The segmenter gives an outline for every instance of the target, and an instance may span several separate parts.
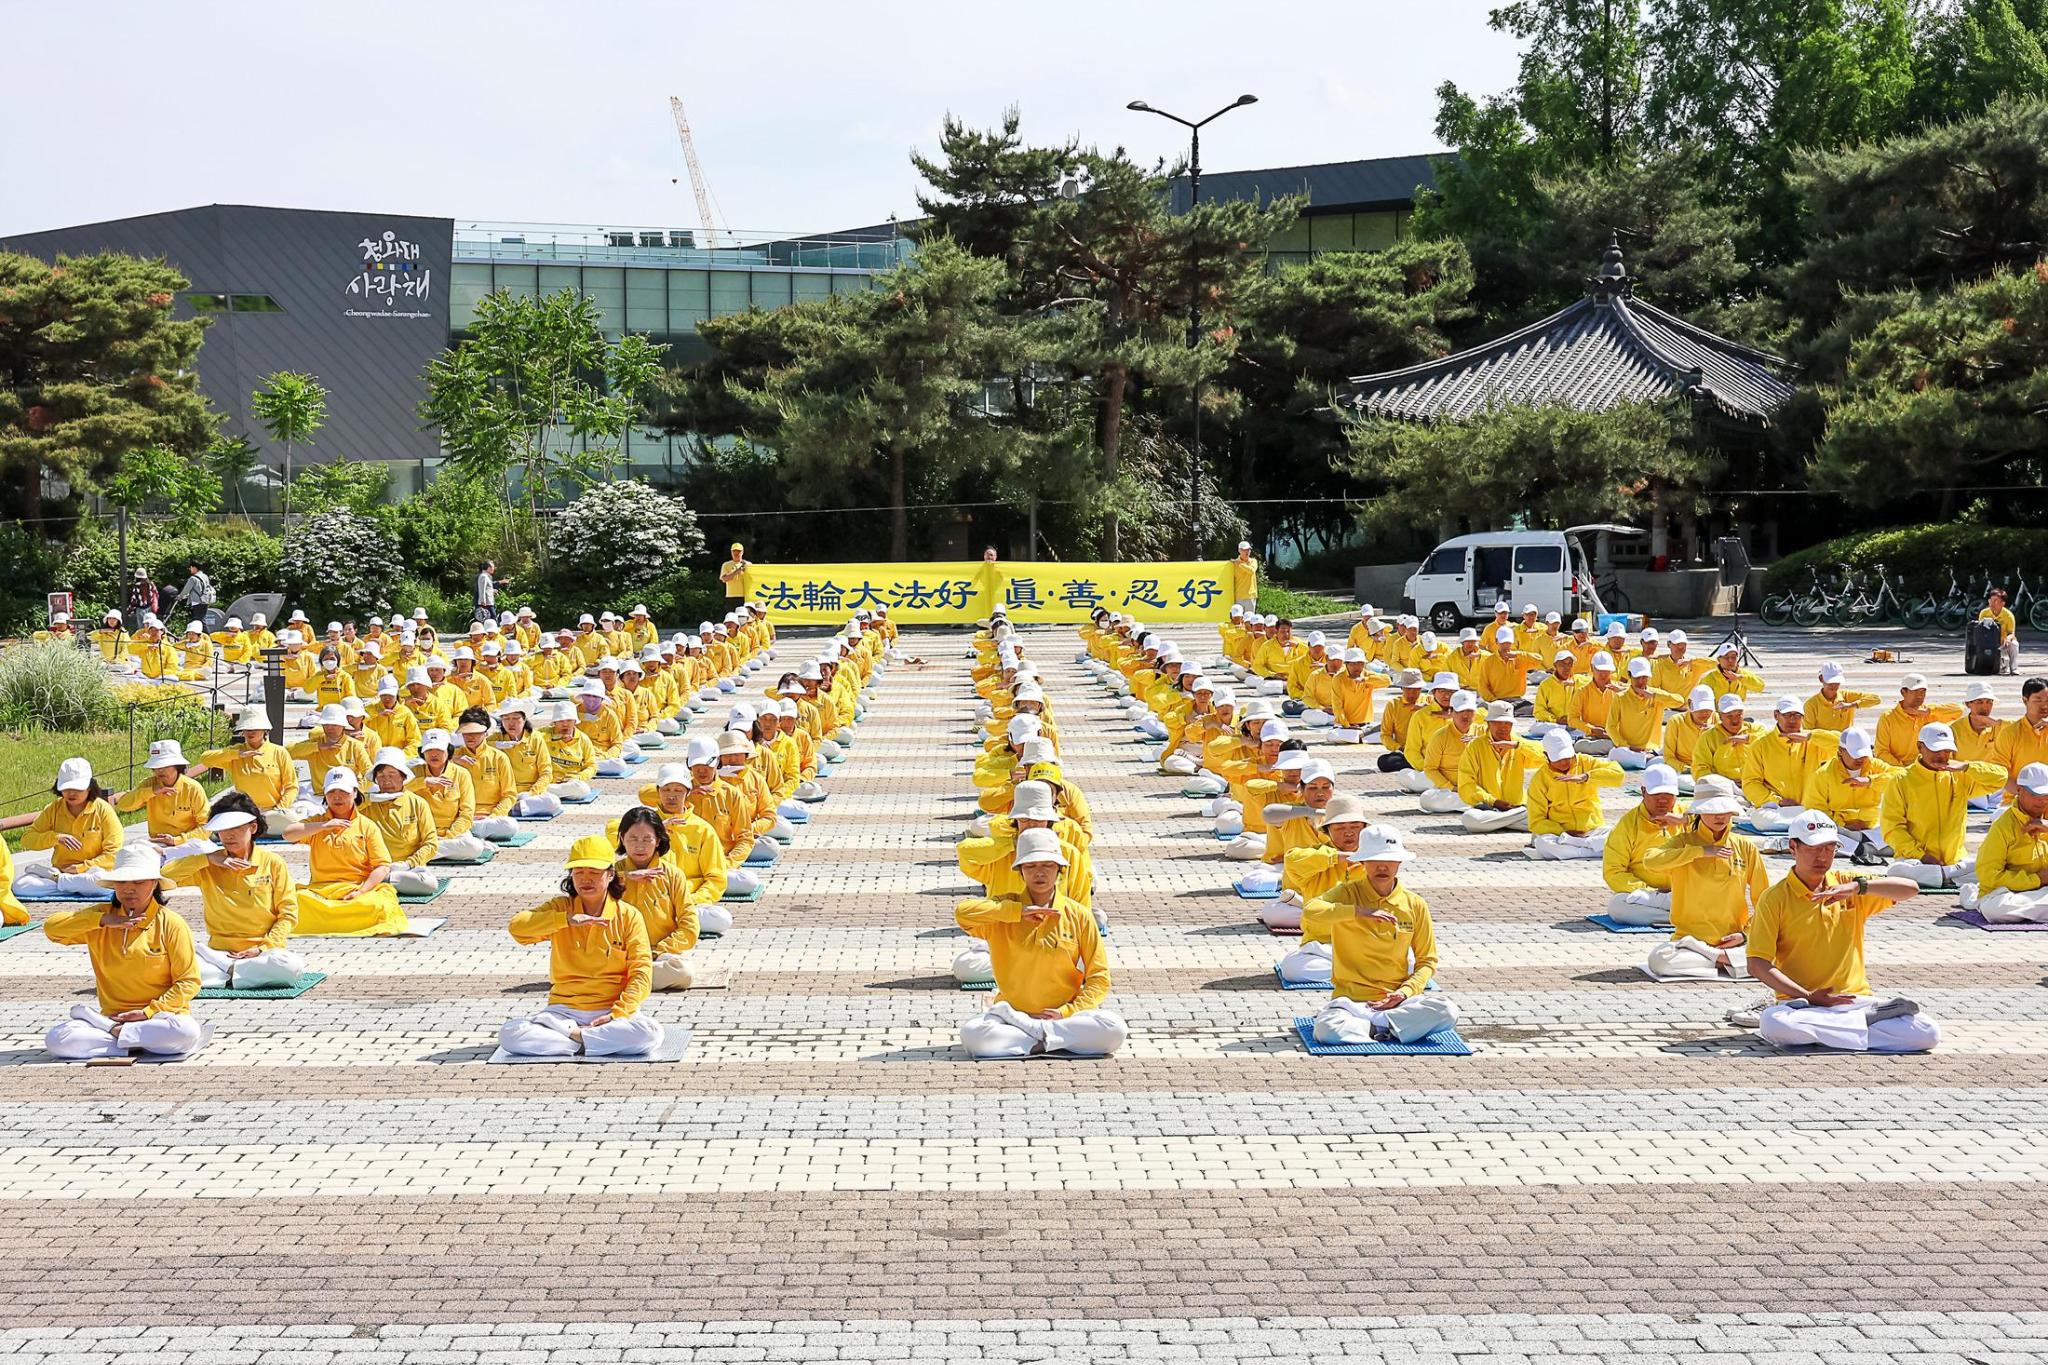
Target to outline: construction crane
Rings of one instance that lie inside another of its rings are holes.
[[[685,158],[697,209],[705,237],[705,247],[718,246],[718,231],[714,217],[711,196],[705,180],[681,97],[671,96],[670,103],[676,128]]]

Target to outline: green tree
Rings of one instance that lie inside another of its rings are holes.
[[[1929,7],[1915,46],[1915,68],[1911,105],[1912,124],[1922,126],[1978,114],[2002,98],[2041,98],[2048,95],[2048,51],[2044,51],[2044,36],[2048,36],[2048,19],[2039,0],[2027,0],[2021,7],[2008,0],[1963,0],[1952,7]]]
[[[66,479],[75,490],[89,490],[114,475],[129,453],[161,447],[190,456],[203,449],[214,423],[199,392],[194,364],[205,324],[171,318],[174,299],[190,282],[165,263],[115,254],[59,258],[54,266],[31,256],[0,252],[0,474],[7,486],[6,504],[45,534],[43,492],[46,475]]]
[[[660,382],[663,346],[633,332],[607,342],[595,301],[566,289],[541,298],[518,297],[502,289],[480,300],[466,336],[429,365],[422,419],[438,429],[452,465],[465,474],[498,486],[517,473],[531,544],[544,557],[546,541],[537,534],[539,511],[561,481],[587,487],[610,479],[626,435],[646,415],[645,400]]]
[[[327,390],[315,377],[300,372],[280,371],[269,375],[252,395],[251,408],[271,439],[284,447],[282,510],[287,523],[291,514],[295,448],[300,445],[310,445],[325,419]]]
[[[154,502],[166,512],[174,525],[182,529],[195,525],[203,514],[219,507],[222,487],[209,469],[190,460],[185,454],[160,445],[130,452],[103,486],[102,493],[107,502],[135,514]]]
[[[231,492],[236,512],[246,515],[245,489],[248,482],[261,468],[260,456],[252,443],[243,436],[218,434],[207,446],[202,456],[206,469],[219,481],[224,495]]]
[[[297,479],[297,502],[303,515],[330,510],[346,510],[361,516],[370,516],[383,504],[390,477],[389,469],[382,463],[352,460],[343,457],[331,462],[307,466]]]

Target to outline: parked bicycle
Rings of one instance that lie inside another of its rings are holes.
[[[1930,591],[1914,599],[1906,608],[1905,623],[1912,628],[1958,631],[1971,616],[1972,607],[1955,570],[1952,566],[1949,571],[1949,582],[1945,593],[1939,594]]]

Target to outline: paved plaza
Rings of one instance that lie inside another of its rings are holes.
[[[1271,969],[1290,941],[1268,937],[1179,782],[1154,775],[1120,710],[1073,662],[1077,637],[1066,627],[1025,632],[1061,729],[1065,770],[1089,794],[1116,1009],[1133,1033],[1114,1059],[974,1063],[957,1046],[958,1026],[984,999],[953,984],[955,844],[975,812],[965,636],[907,630],[863,724],[823,803],[729,935],[695,951],[725,986],[654,997],[647,1009],[691,1040],[678,1065],[486,1066],[499,1022],[545,999],[546,956],[507,937],[509,915],[552,894],[570,843],[630,806],[651,764],[454,883],[428,910],[449,924],[425,940],[305,940],[324,982],[296,1001],[199,1001],[217,1040],[187,1063],[99,1069],[48,1063],[40,1032],[91,988],[85,955],[28,933],[0,944],[0,1361],[42,1365],[556,1364],[679,1360],[1158,1360],[2042,1362],[2048,1350],[2048,934],[1986,933],[1942,920],[1954,900],[1928,896],[1879,917],[1869,935],[1874,984],[1915,997],[1943,1026],[1941,1049],[1923,1056],[1780,1055],[1720,1017],[1759,995],[1752,985],[1656,985],[1635,970],[1652,938],[1606,934],[1582,919],[1605,905],[1597,864],[1529,862],[1523,835],[1467,836],[1453,817],[1425,816],[1372,765],[1379,750],[1320,747],[1371,814],[1409,836],[1408,883],[1428,898],[1471,1057],[1308,1057],[1289,1026],[1325,997],[1279,990]],[[1891,704],[1903,672],[1928,672],[1936,701],[1963,690],[1957,645],[1875,630],[1756,633],[1770,687],[1806,697],[1825,657]],[[1213,628],[1172,630],[1197,655],[1217,651]],[[2018,715],[2018,679],[1999,678],[2000,716]],[[1863,664],[1874,644],[1905,648],[1905,662]]]

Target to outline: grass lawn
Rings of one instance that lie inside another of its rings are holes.
[[[1283,585],[1268,583],[1260,585],[1257,601],[1258,611],[1283,618],[1293,618],[1345,614],[1353,610],[1353,604],[1346,600],[1293,590]]]
[[[0,733],[0,817],[37,811],[52,798],[50,788],[62,760],[79,755],[90,760],[102,785],[110,790],[124,790],[149,777],[142,765],[147,756],[147,739],[137,739],[134,771],[129,771],[129,737],[127,731],[63,733],[29,730]],[[211,798],[227,785],[211,773],[201,783]],[[9,850],[19,851],[21,830],[11,830],[5,836]],[[188,746],[187,756],[196,759],[198,753]]]

